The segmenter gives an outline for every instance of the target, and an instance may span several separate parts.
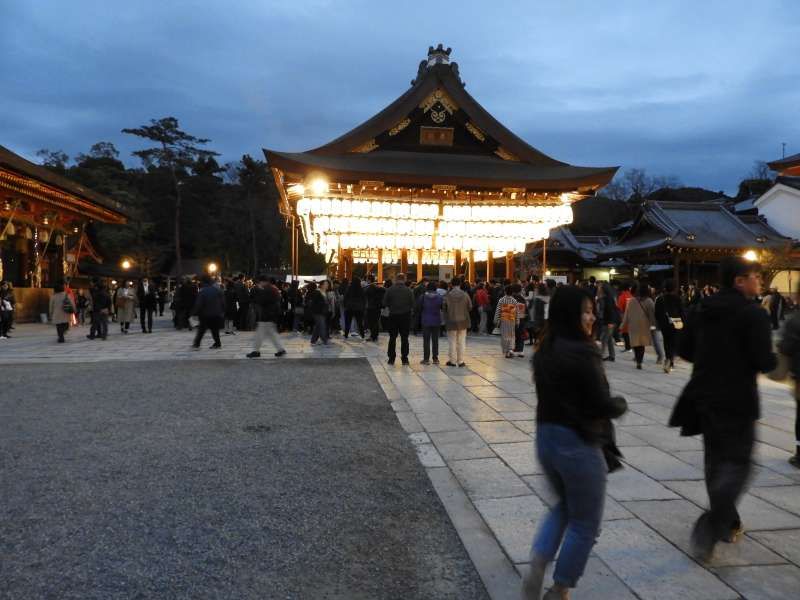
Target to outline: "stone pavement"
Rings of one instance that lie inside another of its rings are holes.
[[[652,599],[785,599],[798,597],[800,586],[800,472],[786,462],[794,448],[794,401],[787,386],[764,380],[761,385],[763,416],[758,426],[754,481],[739,507],[747,533],[736,545],[721,544],[711,564],[699,564],[688,555],[690,527],[707,502],[702,473],[702,446],[699,438],[682,438],[666,424],[673,403],[689,375],[689,368],[681,363],[669,376],[656,367],[649,354],[643,372],[634,369],[630,354],[619,354],[616,363],[607,364],[612,390],[627,397],[631,410],[618,424],[618,442],[625,456],[626,468],[610,476],[603,530],[574,598],[599,600]],[[385,334],[377,345],[357,339],[335,339],[329,347],[310,346],[307,337],[285,335],[289,359],[365,357],[413,444],[492,598],[517,598],[516,573],[522,573],[535,527],[552,499],[534,453],[536,396],[531,381],[528,346],[525,359],[502,358],[497,337],[468,337],[467,369],[419,365],[422,338],[412,338],[411,367],[385,364]],[[42,325],[21,325],[12,340],[0,341],[0,364],[27,362],[78,362],[124,360],[242,358],[249,350],[252,333],[224,337],[222,350],[206,350],[190,351],[190,333],[170,331],[166,320],[160,320],[155,335],[135,332],[123,337],[113,325],[108,342],[88,341],[79,327],[68,334],[68,344],[55,344],[53,329]],[[446,339],[439,340],[442,363],[446,360]],[[262,355],[273,361],[272,349],[265,346]]]

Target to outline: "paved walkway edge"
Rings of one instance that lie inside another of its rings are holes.
[[[518,600],[520,591],[520,576],[502,551],[494,536],[468,498],[448,467],[439,467],[426,469],[429,477],[484,585],[492,600]]]

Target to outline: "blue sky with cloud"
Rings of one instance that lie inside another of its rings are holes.
[[[800,152],[800,2],[793,0],[616,1],[416,2],[297,0],[293,2],[108,1],[5,0],[0,11],[0,143],[31,158],[38,148],[61,149],[74,156],[99,140],[114,142],[130,165],[137,162],[129,153],[143,144],[119,131],[167,115],[178,117],[185,131],[208,138],[226,161],[248,153],[260,157],[261,147],[298,151],[323,144],[376,113],[407,88],[430,44],[450,45],[470,93],[501,121],[534,146],[559,159],[576,164],[646,168],[652,174],[677,176],[686,184],[733,191],[755,161],[779,158],[783,141],[789,153]]]

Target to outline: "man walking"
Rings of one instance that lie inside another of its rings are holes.
[[[274,280],[269,282],[265,276],[259,276],[257,283],[253,291],[253,302],[255,302],[257,324],[254,339],[253,350],[247,354],[247,358],[257,358],[261,356],[260,349],[266,336],[277,350],[274,355],[278,357],[285,355],[286,351],[281,343],[277,328],[277,324],[281,317],[281,293],[274,284]]]
[[[386,289],[376,283],[374,276],[370,274],[368,277],[368,285],[364,291],[366,302],[366,314],[367,326],[370,332],[369,341],[376,342],[379,334],[380,328],[379,324],[380,312],[383,305],[383,299]]]
[[[157,292],[155,287],[146,277],[141,279],[137,289],[137,297],[139,308],[140,324],[143,333],[152,333],[153,315],[156,309],[158,302]]]
[[[214,285],[210,276],[204,275],[201,281],[201,288],[198,294],[194,305],[193,312],[199,318],[199,325],[193,345],[193,349],[198,349],[206,330],[210,329],[214,342],[210,349],[220,349],[221,345],[219,331],[223,325],[224,313],[224,299],[222,291]]]
[[[403,365],[408,365],[410,319],[414,304],[414,295],[412,290],[405,285],[405,274],[401,273],[395,277],[395,284],[388,288],[384,296],[384,304],[387,308],[389,313],[389,342],[387,354],[388,358],[388,364],[394,365],[396,357],[396,340],[399,333],[401,340],[401,361]]]
[[[238,308],[236,327],[239,331],[247,330],[247,318],[249,310],[250,299],[250,295],[244,281],[244,276],[240,274],[240,275],[234,278],[234,288],[237,296]]]
[[[692,535],[693,551],[698,559],[709,560],[718,541],[735,542],[744,530],[735,505],[745,490],[750,473],[756,421],[760,415],[756,374],[770,371],[776,367],[776,357],[773,353],[769,317],[753,300],[758,295],[761,285],[760,264],[737,257],[727,257],[720,264],[721,290],[718,294],[704,298],[689,314],[682,336],[679,351],[680,357],[694,364],[691,378],[682,393],[670,419],[669,425],[682,427],[681,435],[695,435],[702,432],[705,452],[705,478],[711,508],[696,521]]]
[[[466,342],[467,330],[470,325],[470,314],[472,307],[472,303],[468,294],[460,286],[462,280],[458,277],[452,277],[451,288],[445,297],[443,307],[449,344],[449,359],[446,364],[451,366],[465,367],[464,357],[466,350]]]

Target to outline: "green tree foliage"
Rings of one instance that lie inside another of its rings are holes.
[[[42,160],[42,164],[57,172],[62,173],[64,172],[70,159],[68,155],[60,150],[52,151],[48,149],[41,149],[35,153]]]
[[[278,209],[279,193],[265,163],[245,154],[240,161],[219,166],[213,151],[206,150],[193,156],[177,152],[173,163],[184,210],[179,215],[181,227],[180,248],[182,255],[200,259],[216,259],[225,272],[257,273],[287,269],[290,262],[290,233]],[[168,156],[142,151],[135,153],[144,162],[140,168],[127,168],[119,158],[119,153],[112,142],[97,142],[88,152],[78,154],[73,165],[62,151],[43,151],[42,157],[50,168],[91,189],[120,201],[128,217],[127,225],[92,224],[87,231],[108,261],[117,263],[124,257],[132,259],[138,269],[152,277],[169,270],[175,259],[174,209],[176,196],[175,181]],[[314,253],[311,247],[300,243],[301,271],[318,273],[324,272],[324,258]]]
[[[155,147],[134,152],[148,168],[155,167],[166,170],[170,176],[174,194],[174,214],[173,218],[175,255],[178,275],[182,274],[181,219],[181,211],[183,202],[182,179],[188,170],[194,167],[198,167],[202,177],[209,175],[211,165],[207,163],[219,154],[199,147],[211,140],[193,136],[181,130],[177,119],[173,117],[166,117],[158,120],[151,119],[150,124],[135,128],[124,128],[122,132],[147,139],[157,143]]]

